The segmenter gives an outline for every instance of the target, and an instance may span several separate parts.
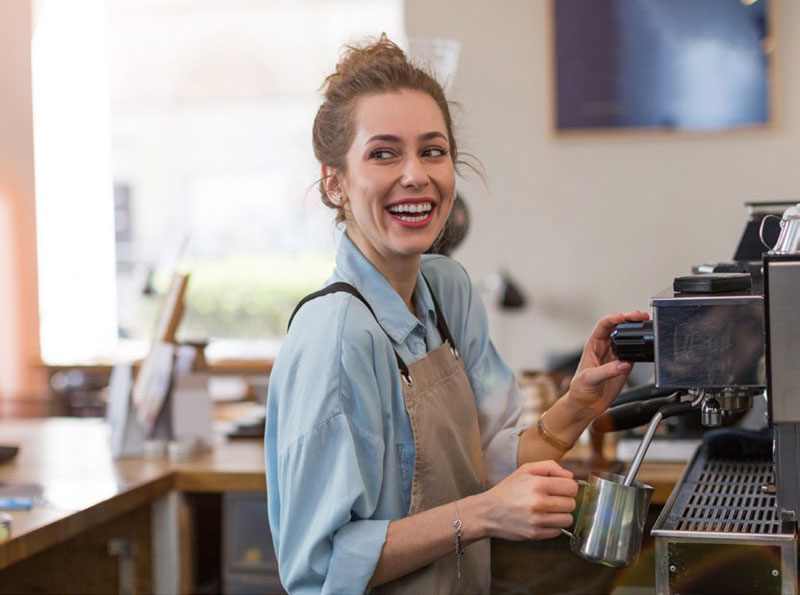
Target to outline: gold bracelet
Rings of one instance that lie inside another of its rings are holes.
[[[562,453],[565,453],[571,449],[572,445],[558,438],[552,434],[545,428],[543,420],[544,414],[539,417],[537,424],[537,429],[539,434],[545,442]]]

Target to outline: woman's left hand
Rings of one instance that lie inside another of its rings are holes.
[[[617,313],[606,316],[599,321],[585,345],[579,365],[565,397],[569,399],[574,407],[580,410],[582,414],[592,419],[604,412],[617,396],[623,387],[632,368],[632,363],[618,360],[612,351],[610,343],[610,336],[616,325],[625,322],[639,322],[649,320],[649,314],[637,310],[624,314]]]

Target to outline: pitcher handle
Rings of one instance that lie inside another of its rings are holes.
[[[575,535],[569,531],[563,528],[560,529],[562,534],[570,538],[571,541],[575,541],[577,539]],[[575,479],[576,483],[580,486],[586,487],[590,485],[587,481],[580,479]],[[583,501],[582,499],[581,506],[583,506]]]
[[[768,214],[764,216],[761,221],[759,228],[759,238],[763,246],[769,250],[773,250],[774,246],[769,246],[764,239],[763,234],[765,224],[768,219],[773,218],[778,219],[780,222],[781,218],[775,215]]]

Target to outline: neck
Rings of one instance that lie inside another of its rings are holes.
[[[395,255],[388,257],[382,254],[366,242],[359,241],[360,237],[353,237],[348,231],[347,235],[350,239],[362,253],[385,278],[401,297],[411,312],[414,313],[414,308],[412,302],[413,296],[421,261],[421,255],[415,254],[399,257]]]
[[[415,313],[414,306],[412,302],[420,264],[420,255],[415,255],[407,260],[409,262],[389,262],[386,267],[380,266],[373,262],[378,269],[402,298],[411,313]]]

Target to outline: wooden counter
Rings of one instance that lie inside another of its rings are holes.
[[[85,533],[140,509],[154,510],[153,505],[160,503],[157,522],[151,522],[151,539],[162,547],[181,550],[168,556],[183,566],[190,563],[187,542],[191,528],[185,521],[180,502],[170,502],[170,496],[184,492],[217,493],[236,491],[265,491],[263,443],[259,440],[235,441],[219,440],[212,450],[180,463],[157,459],[125,459],[114,461],[110,455],[108,426],[101,419],[49,418],[0,421],[0,443],[19,445],[20,451],[14,460],[0,466],[0,483],[16,485],[31,484],[42,487],[42,502],[29,511],[13,511],[11,537],[0,543],[0,570],[75,539]],[[151,571],[161,579],[156,583],[185,592],[191,590],[191,581],[185,576],[178,576],[174,568],[155,568]]]
[[[0,543],[0,571],[59,546],[65,547],[81,535],[146,509],[151,516],[130,523],[150,521],[150,534],[138,537],[145,548],[148,538],[157,551],[151,552],[153,583],[139,581],[141,592],[165,590],[189,592],[193,586],[185,568],[191,564],[189,542],[192,530],[177,496],[187,493],[219,493],[237,491],[265,491],[263,444],[261,440],[226,441],[220,437],[212,450],[182,463],[151,459],[126,459],[114,461],[110,455],[108,427],[103,420],[80,418],[0,420],[0,442],[19,445],[21,451],[13,461],[0,466],[0,484],[34,484],[42,487],[42,502],[30,511],[13,511],[11,538]],[[654,503],[664,503],[685,465],[677,463],[644,463],[636,478],[655,487]],[[578,447],[567,456],[564,464],[575,463],[588,454],[588,450]]]

